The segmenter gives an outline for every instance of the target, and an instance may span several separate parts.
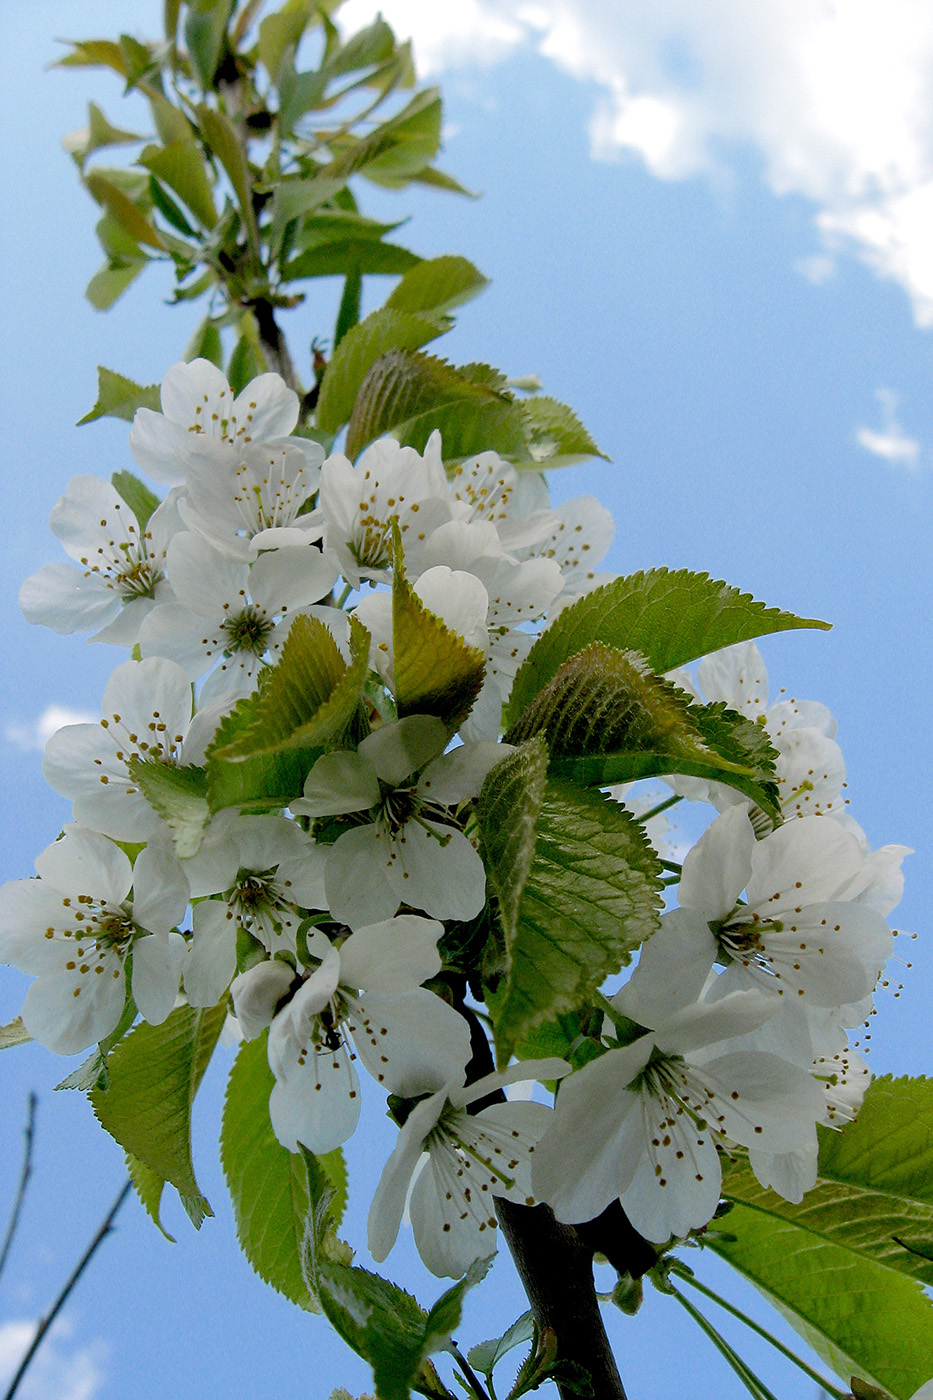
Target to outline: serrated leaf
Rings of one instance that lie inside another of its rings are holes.
[[[226,1004],[222,1002],[212,1009],[200,1010],[185,1006],[176,1008],[160,1026],[142,1022],[115,1047],[108,1058],[109,1088],[93,1088],[89,1095],[97,1119],[127,1153],[141,1162],[149,1171],[175,1186],[196,1229],[211,1209],[197,1185],[191,1154],[191,1115],[194,1099],[226,1017]]]
[[[133,512],[141,531],[145,529],[151,516],[160,503],[159,498],[137,477],[129,471],[122,470],[112,474],[110,482]]]
[[[109,416],[131,421],[139,407],[146,407],[158,412],[161,406],[160,385],[142,386],[102,366],[98,366],[98,392],[96,404],[85,416],[78,421],[78,425],[83,425],[104,416]]]
[[[9,1048],[13,1046],[23,1044],[31,1041],[31,1037],[26,1029],[21,1017],[17,1017],[12,1021],[0,1027],[0,1049]]]
[[[139,162],[177,194],[202,226],[212,230],[218,220],[211,185],[206,172],[201,152],[195,143],[189,140],[180,140],[164,146],[150,146],[140,155]]]
[[[354,34],[329,58],[326,66],[328,73],[335,76],[351,72],[382,63],[392,57],[395,49],[395,37],[389,25],[379,15],[372,23]]]
[[[598,447],[577,416],[567,405],[547,396],[536,395],[522,402],[521,410],[528,447],[529,462],[541,467],[560,467],[582,462],[595,455],[607,460],[607,456]]]
[[[763,728],[724,707],[693,705],[684,693],[652,671],[638,653],[593,643],[569,659],[524,710],[505,735],[506,743],[521,743],[535,733],[545,734],[552,757],[551,775],[586,786],[606,786],[623,781],[669,773],[708,777],[712,774],[754,799],[775,821],[780,819],[779,797],[774,776],[776,755]]]
[[[846,1379],[854,1369],[869,1383],[886,1387],[899,1400],[906,1400],[929,1375],[933,1351],[933,1307],[918,1285],[933,1283],[933,1264],[920,1252],[904,1246],[913,1237],[921,1242],[933,1236],[933,1080],[883,1077],[872,1082],[857,1119],[838,1133],[820,1128],[820,1152],[817,1184],[797,1206],[761,1187],[742,1160],[725,1166],[723,1195],[739,1204],[729,1213],[727,1228],[735,1243],[710,1235],[708,1243],[765,1291],[802,1335]],[[756,1232],[761,1232],[761,1250],[756,1252]]]
[[[380,357],[371,367],[360,386],[347,431],[347,452],[354,458],[368,442],[389,432],[404,444],[421,451],[435,428],[440,429],[445,460],[455,460],[488,448],[504,455],[521,456],[526,452],[519,407],[503,388],[504,378],[489,366],[475,365],[456,367],[439,358],[397,349]]]
[[[351,241],[333,241],[312,248],[300,253],[285,264],[281,270],[281,280],[285,282],[308,278],[344,275],[351,269],[357,269],[364,274],[391,275],[405,272],[418,266],[422,259],[405,247],[368,238]],[[416,343],[425,343],[424,339]]]
[[[398,527],[393,525],[394,555],[392,602],[393,622],[393,654],[396,704],[399,717],[414,714],[437,715],[453,732],[467,716],[482,687],[485,676],[485,654],[481,649],[471,646],[426,607],[407,580]]]
[[[471,1366],[489,1378],[500,1359],[516,1346],[533,1339],[535,1328],[533,1311],[528,1310],[519,1317],[506,1331],[502,1336],[477,1344],[469,1350],[467,1358]]]
[[[494,1017],[497,1060],[505,1065],[516,1044],[541,1025],[577,1007],[609,976],[627,963],[633,950],[657,927],[660,904],[660,865],[639,824],[617,804],[597,794],[541,780],[548,753],[539,735],[489,773],[476,805],[481,847],[490,885],[498,897],[507,964],[501,981],[488,998]]]
[[[128,263],[117,265],[106,264],[90,280],[85,291],[86,298],[96,310],[108,310],[128,288],[147,264],[148,259],[139,259]]]
[[[195,855],[200,847],[204,832],[212,817],[207,798],[207,778],[205,769],[194,765],[178,765],[155,759],[144,759],[137,756],[130,759],[128,767],[131,778],[139,786],[147,800],[167,823],[171,831],[175,852],[179,859],[186,859]]]
[[[201,104],[196,110],[198,122],[206,142],[221,163],[233,187],[251,244],[255,250],[258,246],[258,233],[252,199],[252,186],[247,159],[234,127],[225,114]]]
[[[171,1236],[162,1224],[160,1212],[165,1183],[164,1178],[127,1152],[125,1159],[128,1171],[141,1203],[153,1222],[167,1240],[172,1243],[176,1242],[175,1237]]]
[[[348,332],[333,355],[323,380],[316,412],[316,425],[326,431],[336,431],[350,419],[359,389],[368,371],[378,359],[392,349],[415,349],[444,333],[451,325],[448,317],[425,312],[407,313],[381,308],[367,317]]]
[[[355,619],[350,619],[351,661],[347,666],[327,628],[318,620],[302,616],[295,619],[277,664],[264,672],[258,690],[242,701],[223,720],[207,753],[208,799],[212,811],[234,805],[257,811],[279,808],[301,794],[306,776],[325,744],[335,742],[355,726],[368,669],[369,635]]]
[[[164,239],[142,211],[113,181],[96,170],[86,176],[85,183],[92,196],[98,203],[107,208],[124,229],[140,244],[164,251],[167,247]]]
[[[465,257],[446,255],[422,261],[404,276],[385,302],[386,307],[405,312],[430,311],[447,312],[478,295],[489,284],[489,280]]]
[[[311,1204],[306,1163],[302,1155],[291,1153],[276,1140],[269,1118],[268,1100],[275,1081],[267,1060],[266,1031],[259,1038],[242,1044],[231,1071],[225,1098],[221,1135],[221,1160],[233,1207],[238,1240],[250,1264],[263,1280],[307,1311],[320,1312],[320,1306],[308,1288],[302,1269],[302,1247]],[[331,1210],[334,1224],[338,1223],[345,1207],[347,1191],[346,1173],[340,1148],[317,1160],[332,1191]]]
[[[565,661],[594,641],[622,649],[640,651],[657,673],[665,672],[725,646],[775,632],[799,628],[828,628],[828,624],[771,608],[723,582],[711,580],[708,574],[681,570],[656,569],[616,579],[564,608],[535,644],[516,676],[508,707],[509,719],[513,721]]]

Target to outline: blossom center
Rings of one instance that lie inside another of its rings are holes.
[[[272,630],[272,625],[264,615],[253,605],[248,605],[239,613],[223,622],[222,629],[227,639],[225,651],[228,655],[238,652],[245,652],[261,657],[266,650],[269,636]]]

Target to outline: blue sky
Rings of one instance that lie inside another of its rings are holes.
[[[420,253],[463,252],[494,281],[440,348],[454,360],[487,359],[514,374],[539,373],[547,390],[573,405],[612,460],[562,474],[554,495],[593,491],[614,511],[618,533],[607,565],[620,573],[661,564],[708,570],[772,603],[834,622],[834,631],[772,638],[764,648],[775,689],[826,702],[838,719],[853,811],[875,845],[895,841],[916,848],[896,923],[919,933],[900,999],[882,998],[871,1041],[876,1073],[927,1074],[933,1061],[930,843],[927,698],[933,691],[930,641],[931,364],[933,101],[922,70],[933,44],[933,22],[906,1],[887,6],[882,31],[876,7],[854,2],[846,12],[795,0],[754,23],[737,3],[467,3],[428,7],[404,0],[382,7],[399,30],[422,33],[421,58],[444,85],[447,115],[446,167],[483,199],[363,192],[370,212],[414,213],[405,236]],[[51,706],[94,714],[117,653],[25,626],[15,601],[21,578],[58,556],[47,513],[74,473],[132,467],[123,423],[72,426],[93,403],[97,362],[151,383],[177,358],[193,326],[193,312],[162,305],[169,284],[150,273],[107,316],[93,312],[81,293],[98,264],[93,209],[59,143],[93,96],[121,126],[137,120],[107,76],[45,71],[56,37],[158,32],[161,5],[49,0],[4,14],[0,232],[5,250],[0,377],[5,528],[0,609],[6,652],[0,713],[1,880],[23,876],[69,814],[63,800],[43,786],[36,725]],[[196,1237],[177,1213],[178,1245],[166,1245],[133,1202],[77,1296],[30,1400],[145,1400],[157,1394],[326,1398],[335,1384],[364,1390],[367,1371],[327,1330],[260,1286],[237,1251],[215,1153],[223,1074],[211,1074],[200,1107],[198,1164],[217,1215]],[[26,1091],[41,1094],[37,1174],[19,1247],[0,1289],[0,1370],[19,1343],[14,1327],[42,1310],[121,1183],[121,1157],[78,1097],[50,1092],[65,1068],[41,1048],[5,1051],[0,1131],[0,1203],[12,1194]],[[677,1396],[697,1365],[725,1400],[742,1393],[707,1345],[654,1293],[637,1319],[612,1324],[632,1398]],[[493,1333],[524,1308],[505,1258],[462,1332],[470,1343]],[[296,317],[296,339],[330,333],[336,289],[323,288]],[[357,1245],[376,1168],[358,1144],[349,1154],[359,1206],[349,1231]],[[406,1243],[391,1258],[393,1275],[429,1301],[439,1292]],[[7,972],[0,983],[0,1019],[17,1014],[25,979]],[[813,1393],[792,1374],[770,1369],[773,1388],[791,1398]],[[371,1131],[389,1145],[377,1109]]]

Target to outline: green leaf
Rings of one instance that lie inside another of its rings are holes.
[[[227,1084],[221,1133],[221,1160],[233,1207],[238,1240],[250,1264],[264,1281],[304,1309],[319,1312],[321,1307],[309,1289],[302,1270],[302,1246],[311,1203],[306,1162],[301,1154],[292,1154],[277,1141],[269,1121],[268,1100],[275,1081],[267,1062],[267,1031],[240,1047]],[[317,1160],[331,1189],[334,1224],[338,1223],[347,1199],[346,1173],[340,1148]]]
[[[337,76],[385,62],[393,56],[395,49],[395,37],[389,25],[379,15],[371,24],[350,37],[327,62],[327,70],[330,75]]]
[[[26,1030],[21,1017],[17,1017],[12,1021],[0,1027],[0,1049],[9,1048],[13,1046],[26,1043],[31,1041],[31,1037]]]
[[[102,366],[98,366],[98,392],[96,404],[85,416],[78,421],[78,425],[83,425],[104,416],[109,416],[131,421],[139,407],[146,407],[158,412],[161,406],[160,385],[142,386]]]
[[[308,278],[344,275],[353,268],[365,274],[377,274],[392,275],[405,272],[419,265],[421,258],[402,246],[365,238],[354,241],[335,241],[311,248],[297,255],[282,267],[281,280],[285,282]]]
[[[408,179],[422,170],[436,155],[440,146],[442,115],[441,99],[437,88],[428,88],[417,94],[403,111],[372,133],[375,139],[384,136],[390,137],[390,143],[382,145],[359,169],[365,177],[377,183],[386,178],[394,181]]]
[[[124,470],[112,473],[111,484],[133,512],[141,531],[145,530],[151,516],[160,503],[159,498],[137,477],[129,471]]]
[[[212,229],[218,221],[212,189],[199,148],[192,140],[180,140],[164,146],[150,146],[140,154],[139,163],[147,168],[177,194],[202,226]]]
[[[729,783],[756,801],[775,821],[781,818],[775,775],[776,753],[762,727],[720,705],[694,706],[684,692],[651,671],[640,654],[594,643],[564,662],[550,682],[534,698],[504,736],[507,743],[519,744],[537,732],[545,734],[552,757],[551,775],[586,786],[600,786],[669,773],[683,773]]]
[[[108,67],[124,77],[127,73],[126,59],[119,44],[111,40],[99,39],[91,39],[83,41],[61,41],[69,44],[72,51],[68,54],[55,62],[52,66],[71,66]]]
[[[301,616],[293,623],[278,663],[264,672],[257,692],[243,700],[224,718],[207,753],[208,798],[212,812],[234,804],[254,811],[281,807],[302,793],[305,776],[325,745],[337,743],[358,725],[359,705],[368,672],[369,635],[353,617],[350,621],[351,662],[347,666],[327,628],[319,620]]]
[[[188,363],[198,358],[206,359],[219,368],[223,369],[223,347],[219,329],[209,315],[198,326],[183,354],[183,359]]]
[[[608,977],[627,963],[632,952],[657,926],[661,895],[659,862],[639,824],[618,804],[600,795],[545,781],[548,749],[538,734],[495,767],[487,777],[476,805],[481,848],[490,884],[498,898],[505,943],[506,966],[501,981],[491,994],[498,1062],[505,1065],[516,1043],[561,1013],[574,1010]]]
[[[199,1011],[186,1005],[175,1009],[161,1026],[141,1023],[115,1047],[108,1059],[109,1087],[92,1089],[89,1096],[97,1119],[127,1153],[139,1161],[152,1173],[175,1186],[196,1229],[211,1209],[197,1185],[191,1154],[191,1115],[193,1102],[226,1017],[225,1001],[213,1008]],[[152,1182],[149,1176],[145,1186],[151,1197]]]
[[[258,247],[258,233],[252,199],[252,185],[247,158],[233,125],[224,114],[201,104],[196,110],[198,122],[206,143],[220,161],[233,187],[251,244],[255,251]]]
[[[533,1339],[535,1328],[533,1311],[528,1310],[519,1317],[506,1331],[502,1336],[477,1344],[469,1350],[467,1358],[471,1366],[489,1378],[500,1359],[515,1347]]]
[[[447,255],[423,261],[404,275],[385,303],[385,307],[404,312],[430,311],[447,312],[478,295],[490,283],[467,258]]]
[[[728,1238],[710,1234],[707,1243],[760,1287],[823,1358],[845,1378],[854,1370],[867,1382],[887,1388],[899,1400],[906,1400],[929,1375],[933,1344],[933,1307],[919,1286],[933,1283],[933,1265],[925,1248],[933,1236],[933,1084],[932,1080],[882,1077],[871,1084],[857,1119],[838,1132],[821,1129],[817,1185],[796,1205],[759,1186],[744,1160],[725,1165],[723,1195],[737,1203],[727,1219]]]
[[[326,431],[336,431],[351,418],[358,392],[366,374],[378,359],[392,349],[415,349],[442,334],[451,327],[449,317],[425,312],[407,313],[381,308],[349,330],[332,357],[322,383],[316,414],[316,425]]]
[[[143,759],[137,756],[130,759],[128,770],[134,783],[138,784],[147,800],[164,819],[171,830],[175,852],[179,859],[186,859],[195,855],[200,847],[204,832],[210,822],[211,812],[207,799],[207,779],[205,769],[192,765],[181,766],[156,759]]]
[[[485,676],[485,656],[483,650],[471,646],[425,606],[406,579],[400,534],[397,525],[393,524],[394,549],[393,588],[393,656],[395,680],[395,698],[399,717],[414,714],[430,714],[440,717],[452,732],[466,718],[482,687]]]
[[[165,1185],[165,1181],[161,1176],[127,1152],[126,1157],[127,1170],[132,1179],[141,1203],[153,1222],[169,1242],[176,1243],[175,1238],[167,1232],[161,1220],[161,1204]]]
[[[213,88],[214,77],[224,49],[226,28],[235,0],[189,0],[184,27],[184,36],[200,86],[206,92]]]
[[[283,234],[288,224],[311,215],[324,203],[333,198],[344,185],[344,181],[292,176],[283,179],[276,185],[273,200],[273,216],[268,235],[270,247],[277,252],[280,247]],[[285,268],[281,274],[283,280],[287,280]]]
[[[158,137],[162,144],[168,146],[176,142],[186,141],[191,142],[195,140],[195,130],[183,111],[171,103],[161,94],[153,93],[149,98],[150,108]]]
[[[402,443],[422,452],[433,430],[440,429],[445,461],[454,461],[486,449],[499,451],[501,455],[522,457],[526,453],[520,409],[511,396],[502,390],[502,377],[488,366],[470,365],[457,368],[442,359],[397,349],[385,353],[374,363],[360,385],[347,431],[347,453],[354,458],[369,441],[390,432]]]
[[[85,156],[96,150],[119,144],[133,144],[146,139],[136,133],[130,132],[113,126],[100,108],[93,102],[88,103],[88,137],[84,147]]]
[[[332,344],[335,350],[348,331],[359,322],[361,309],[362,287],[362,274],[357,266],[347,274],[335,324]]]
[[[89,281],[85,293],[88,300],[96,310],[108,310],[127,289],[147,264],[148,259],[139,259],[131,262],[117,265],[106,264]]]
[[[313,0],[289,0],[278,11],[265,17],[260,23],[259,29],[258,50],[259,59],[271,80],[275,81],[282,55],[287,47],[297,46],[314,12]]]
[[[775,632],[799,628],[828,628],[828,624],[771,608],[721,581],[712,581],[707,574],[681,570],[657,569],[615,579],[566,607],[540,637],[516,676],[508,707],[509,719],[514,719],[567,659],[596,641],[625,650],[639,650],[656,672],[665,672],[725,646]]]
[[[550,397],[537,395],[522,402],[521,409],[527,440],[530,463],[545,467],[561,467],[578,463],[596,455],[608,461],[607,456],[598,447],[579,419],[568,406]]]
[[[138,243],[161,250],[166,250],[166,243],[157,229],[153,226],[139,207],[113,181],[97,171],[93,171],[85,178],[85,183],[93,198],[100,204],[108,209],[113,216]]]
[[[266,371],[267,366],[262,358],[255,336],[250,331],[240,335],[228,359],[227,378],[235,395],[239,394],[251,380]]]

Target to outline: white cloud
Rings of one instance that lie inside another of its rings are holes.
[[[35,1356],[17,1393],[20,1400],[96,1400],[105,1378],[103,1367],[107,1357],[106,1348],[100,1340],[93,1340],[87,1345],[72,1345],[73,1328],[65,1318],[53,1325]],[[35,1333],[36,1321],[10,1320],[0,1325],[0,1386],[6,1388],[13,1377]]]
[[[26,723],[8,722],[5,727],[4,734],[7,741],[22,751],[44,750],[45,746],[52,734],[65,725],[95,722],[97,717],[89,713],[75,710],[56,704],[50,704],[35,720]]]
[[[880,432],[864,426],[857,427],[856,440],[861,447],[886,461],[889,465],[914,470],[919,466],[920,444],[905,433],[896,415],[898,404],[897,396],[892,390],[881,388],[876,395],[882,408],[883,426]]]
[[[560,68],[599,90],[590,130],[593,154],[603,160],[635,155],[659,178],[672,179],[721,172],[739,147],[762,157],[764,178],[774,193],[803,195],[816,206],[815,227],[827,250],[853,250],[880,275],[897,281],[910,295],[918,324],[933,327],[933,6],[910,0],[797,0],[751,4],[744,0],[533,0],[379,0],[379,6],[400,33],[412,33],[422,71],[496,62],[520,46],[534,47]],[[350,0],[341,13],[349,26],[364,23],[378,7],[369,0]]]

